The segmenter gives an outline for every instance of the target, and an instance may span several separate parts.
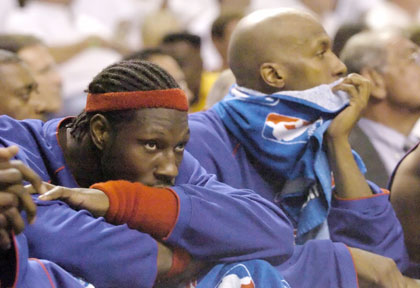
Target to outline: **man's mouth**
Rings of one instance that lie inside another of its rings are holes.
[[[151,185],[152,187],[157,188],[166,188],[174,185],[174,183],[170,182],[166,182],[164,183],[161,182],[157,183],[153,184],[155,185]]]

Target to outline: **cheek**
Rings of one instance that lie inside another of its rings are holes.
[[[406,105],[410,106],[415,105],[417,106],[420,102],[420,98],[418,92],[420,89],[420,81],[416,81],[416,77],[413,77],[413,73],[407,69],[402,71],[402,69],[390,75],[386,78],[388,96],[392,102],[401,105]]]
[[[304,72],[301,78],[299,79],[306,79],[303,81],[307,82],[306,89],[312,88],[321,84],[325,84],[330,82],[329,81],[331,73],[329,73],[329,69],[328,69],[327,65],[320,65],[317,63],[309,63],[305,68]]]
[[[12,117],[20,120],[23,119],[33,118],[34,119],[41,119],[39,114],[35,113],[35,108],[34,110],[33,106],[26,102],[25,102],[17,100],[16,101],[12,101],[8,107],[8,114]]]
[[[410,71],[408,67],[405,69],[395,69],[389,73],[386,79],[387,87],[390,93],[398,95],[403,94],[413,89],[417,90],[419,85],[419,81],[415,81],[417,77],[412,76],[415,75],[414,71]],[[419,75],[419,73],[416,74]]]
[[[7,109],[13,113],[17,111],[15,110],[20,110],[24,111],[29,110],[28,108],[32,106],[27,102],[25,102],[16,97],[13,97],[8,103],[7,107],[9,108]]]
[[[139,148],[135,148],[121,147],[122,151],[126,151],[123,153],[119,153],[113,156],[114,162],[118,162],[118,166],[114,171],[115,174],[123,174],[125,178],[134,181],[138,181],[144,178],[153,173],[153,157],[146,153],[142,153]]]

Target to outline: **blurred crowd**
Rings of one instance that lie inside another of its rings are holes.
[[[151,48],[158,48],[175,59],[182,72],[191,101],[191,111],[197,111],[210,106],[216,101],[210,95],[210,102],[206,104],[206,99],[212,85],[221,71],[227,68],[227,50],[229,38],[232,30],[241,17],[252,11],[264,8],[288,7],[302,9],[317,14],[329,35],[334,39],[334,51],[338,54],[346,39],[355,33],[365,29],[375,29],[394,28],[403,29],[415,39],[419,37],[418,21],[420,2],[415,0],[373,0],[369,1],[357,0],[206,0],[199,1],[173,0],[31,0],[25,1],[3,0],[0,4],[0,31],[3,37],[10,34],[30,36],[39,40],[36,51],[28,48],[20,53],[33,54],[35,61],[48,62],[33,64],[46,67],[35,67],[46,77],[52,91],[44,93],[55,94],[56,99],[49,98],[47,112],[60,116],[80,113],[84,106],[87,81],[104,67],[132,53]],[[25,41],[5,39],[0,42],[1,48],[10,49],[8,41]],[[45,85],[39,83],[41,94]],[[18,45],[35,46],[31,43]]]

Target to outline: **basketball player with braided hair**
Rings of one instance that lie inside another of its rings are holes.
[[[184,150],[189,134],[187,117],[188,106],[186,96],[170,75],[157,66],[148,62],[132,60],[119,62],[106,68],[93,79],[89,86],[85,111],[75,118],[55,119],[44,123],[37,120],[18,121],[6,116],[0,116],[0,143],[2,147],[17,146],[19,151],[14,158],[21,162],[5,161],[0,167],[0,192],[12,195],[26,213],[26,217],[15,215],[15,222],[25,218],[24,234],[28,240],[29,256],[53,261],[74,275],[82,278],[96,287],[152,287],[157,280],[181,277],[186,269],[195,263],[191,258],[206,262],[246,261],[251,259],[284,260],[290,256],[293,243],[293,229],[283,212],[251,191],[236,189],[216,181],[215,177],[207,174],[193,157]],[[27,170],[32,170],[41,178],[49,192],[30,198],[22,181]],[[2,237],[0,241],[6,247],[11,238]],[[73,208],[61,201],[53,199],[53,195],[70,203]],[[94,204],[85,208],[87,202]]]

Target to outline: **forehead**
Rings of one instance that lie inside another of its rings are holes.
[[[48,50],[47,47],[41,44],[35,44],[37,45],[32,45],[24,48],[18,51],[18,55],[29,65],[35,70],[40,70],[44,68],[46,66],[50,65],[54,63],[52,56]]]
[[[286,22],[287,26],[285,31],[281,31],[284,34],[279,36],[284,38],[284,42],[292,49],[301,49],[305,50],[315,48],[313,47],[327,43],[331,43],[329,37],[320,23],[312,19],[301,17],[292,17]]]
[[[187,112],[172,109],[160,108],[144,108],[136,111],[134,119],[125,125],[121,125],[126,132],[134,134],[151,133],[155,133],[165,135],[181,136],[178,134],[188,132],[188,116]]]
[[[0,64],[0,85],[4,88],[2,89],[8,88],[10,89],[15,88],[19,88],[19,87],[34,83],[35,81],[26,66],[22,63],[14,63]]]
[[[395,36],[388,40],[387,46],[387,50],[390,57],[396,57],[403,56],[416,50],[418,50],[418,46],[414,43],[408,39],[402,36]]]
[[[280,61],[281,59],[288,61],[295,59],[300,56],[308,56],[323,43],[330,44],[330,40],[324,29],[321,25],[315,18],[308,14],[294,13],[284,13],[276,14],[266,17],[263,16],[251,18],[250,21],[245,21],[237,26],[244,26],[246,44],[252,49],[253,45],[263,61]],[[251,28],[249,33],[245,32],[247,23]],[[239,37],[239,41],[243,40]]]

